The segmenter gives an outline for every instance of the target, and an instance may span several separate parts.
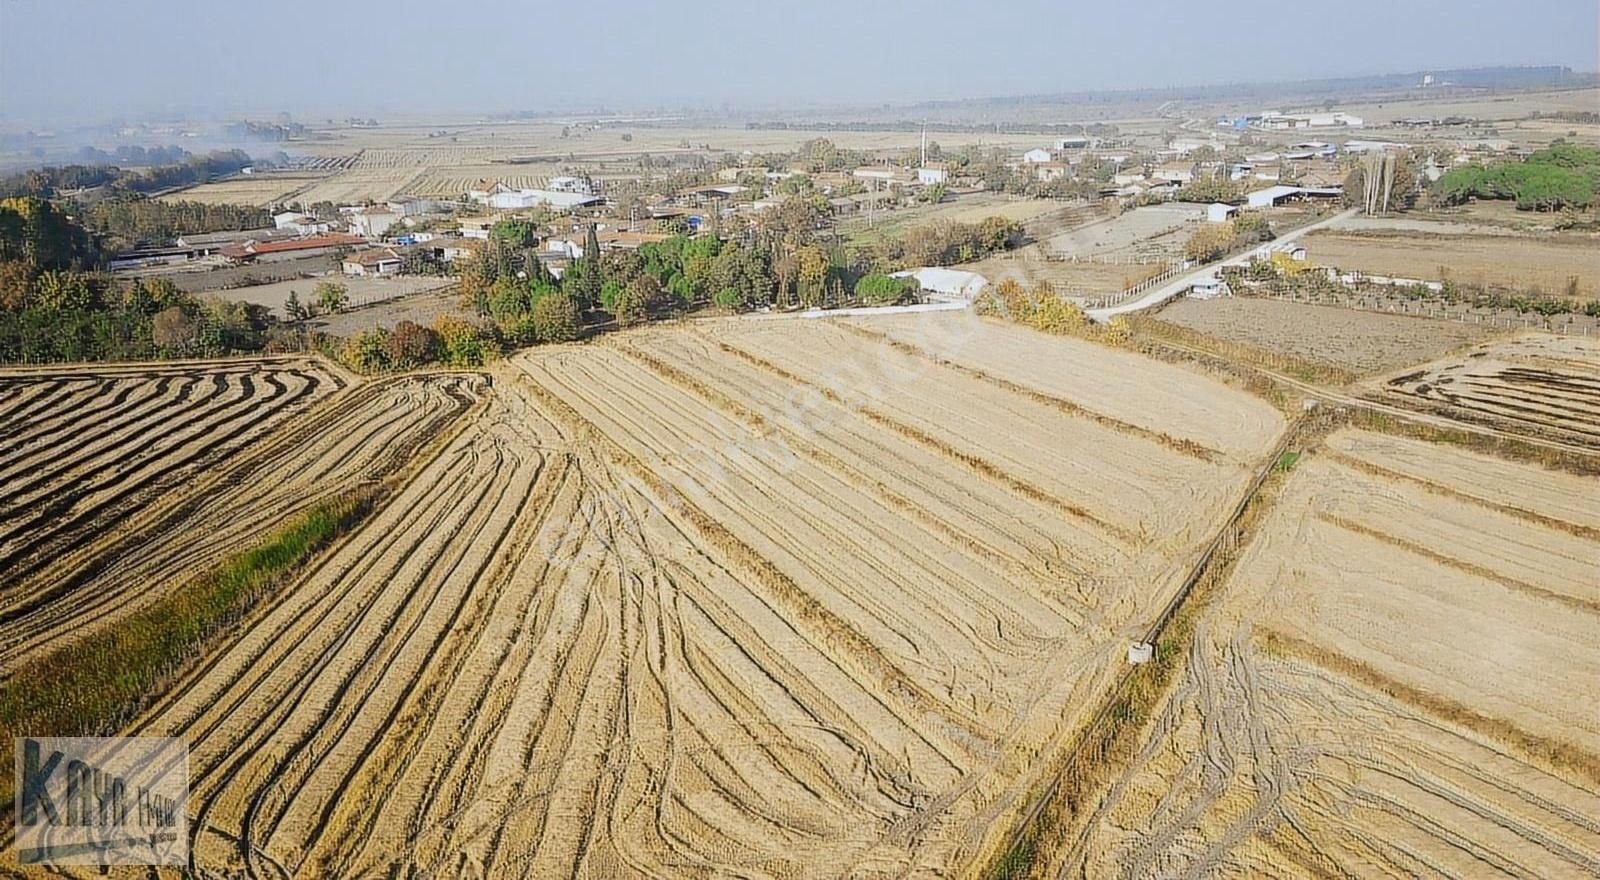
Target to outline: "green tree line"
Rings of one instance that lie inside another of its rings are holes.
[[[264,309],[210,299],[203,301],[182,291],[166,279],[140,279],[121,284],[96,269],[102,257],[90,234],[58,206],[38,197],[0,200],[0,362],[100,361],[171,357],[213,356],[233,351],[256,351],[265,345],[269,319]]]
[[[1600,148],[1557,142],[1528,156],[1525,160],[1469,165],[1447,171],[1432,186],[1433,197],[1443,205],[1460,204],[1472,199],[1514,200],[1520,210],[1554,211],[1565,208],[1586,209],[1594,205],[1600,190]]]
[[[254,163],[248,153],[236,149],[213,152],[203,156],[189,156],[177,162],[140,169],[125,169],[108,165],[76,165],[55,166],[32,170],[0,178],[0,198],[24,197],[53,198],[71,190],[105,186],[128,192],[143,193],[203,182],[211,178],[235,173]]]
[[[164,202],[135,194],[98,202],[78,212],[88,228],[107,237],[103,245],[108,250],[120,250],[133,245],[167,242],[181,235],[264,228],[272,225],[272,214],[269,208],[228,204],[212,204],[190,201]]]

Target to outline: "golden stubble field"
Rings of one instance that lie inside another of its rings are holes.
[[[1167,598],[1285,425],[1269,405],[1203,376],[1131,354],[974,319],[936,317],[863,323],[732,320],[621,333],[598,343],[531,350],[500,365],[472,389],[472,414],[448,421],[395,497],[299,582],[255,613],[128,729],[189,740],[196,865],[222,874],[336,876],[428,870],[451,876],[614,876],[730,873],[754,877],[937,875],[975,863],[1002,837],[1050,753],[1119,667],[1127,641]]]
[[[328,177],[322,174],[273,173],[232,177],[226,180],[205,183],[179,190],[168,195],[160,197],[161,201],[190,201],[211,204],[234,204],[254,206],[272,206],[296,199],[296,194],[318,186]]]
[[[1600,873],[1600,655],[1600,505],[1600,481],[1413,439],[1346,428],[1301,459],[1211,611],[1202,618],[1183,673],[1144,731],[1133,765],[1093,806],[1081,846],[1067,865],[1070,876],[1490,876],[1579,877]]]

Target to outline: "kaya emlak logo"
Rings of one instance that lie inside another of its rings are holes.
[[[21,864],[162,865],[185,866],[188,862],[188,746],[182,739],[149,737],[22,737],[15,740],[17,781],[16,824],[17,859]]]

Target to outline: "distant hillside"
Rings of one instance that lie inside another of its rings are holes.
[[[1583,86],[1600,84],[1600,75],[1576,72],[1565,66],[1468,68],[1294,81],[1221,84],[1140,89],[1069,92],[944,101],[932,101],[911,105],[908,109],[936,109],[978,104],[1073,103],[1115,100],[1121,102],[1230,99],[1256,97],[1276,97],[1305,93],[1324,95],[1343,92],[1400,89],[1418,86],[1425,75],[1433,75],[1435,88],[1453,87],[1516,89]]]

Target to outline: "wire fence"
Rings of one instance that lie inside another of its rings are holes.
[[[1165,270],[1115,294],[1091,299],[1087,305],[1091,308],[1104,308],[1119,305],[1169,281],[1194,266],[1191,261],[1185,260],[1170,265]]]
[[[1332,295],[1320,292],[1286,292],[1267,290],[1253,295],[1283,301],[1348,308],[1364,311],[1446,320],[1482,326],[1488,329],[1539,330],[1566,335],[1600,336],[1600,319],[1577,314],[1545,315],[1483,311],[1468,305],[1452,306],[1443,304],[1351,295]]]

